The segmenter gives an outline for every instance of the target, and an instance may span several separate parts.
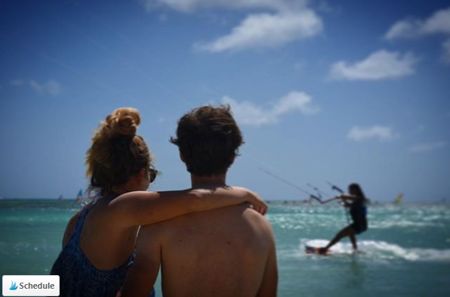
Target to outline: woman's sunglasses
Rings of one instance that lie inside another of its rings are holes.
[[[154,180],[155,180],[157,175],[158,175],[158,170],[155,169],[151,167],[148,169],[149,179],[151,184]]]

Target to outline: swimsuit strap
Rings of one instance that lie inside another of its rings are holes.
[[[74,231],[72,235],[71,241],[73,240],[76,245],[78,246],[83,228],[86,217],[89,212],[90,208],[89,206],[85,206],[81,211],[75,227]]]

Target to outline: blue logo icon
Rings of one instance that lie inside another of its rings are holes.
[[[17,286],[16,282],[13,282],[12,280],[11,285],[9,289],[10,290],[17,290],[18,286]]]

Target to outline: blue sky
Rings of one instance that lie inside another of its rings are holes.
[[[156,165],[163,173],[151,188],[157,190],[176,189],[189,187],[189,177],[178,157],[177,149],[167,141],[175,132],[177,119],[185,112],[200,105],[226,103],[230,104],[243,132],[246,143],[229,173],[229,183],[250,187],[267,199],[304,199],[307,195],[265,173],[262,168],[309,191],[308,182],[331,194],[327,180],[344,187],[351,182],[359,182],[370,198],[380,201],[389,201],[402,191],[408,201],[437,201],[450,196],[450,1],[355,1],[234,0],[36,1],[0,1],[0,197],[72,197],[86,185],[84,157],[94,130],[102,119],[116,107],[131,106],[139,109],[143,120],[138,132],[145,137],[156,158]]]

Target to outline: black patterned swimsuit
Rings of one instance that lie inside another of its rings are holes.
[[[368,225],[367,222],[367,209],[362,199],[358,199],[351,204],[350,209],[350,214],[353,222],[351,225],[355,231],[356,234],[359,234],[367,230]]]
[[[67,245],[65,246],[52,267],[51,274],[60,276],[60,288],[61,296],[70,297],[114,297],[123,284],[128,270],[134,262],[134,253],[130,255],[127,261],[119,267],[109,270],[100,270],[94,267],[80,248],[80,238],[85,220],[90,208],[86,206],[81,212],[73,233]],[[154,297],[154,289],[151,295]]]

